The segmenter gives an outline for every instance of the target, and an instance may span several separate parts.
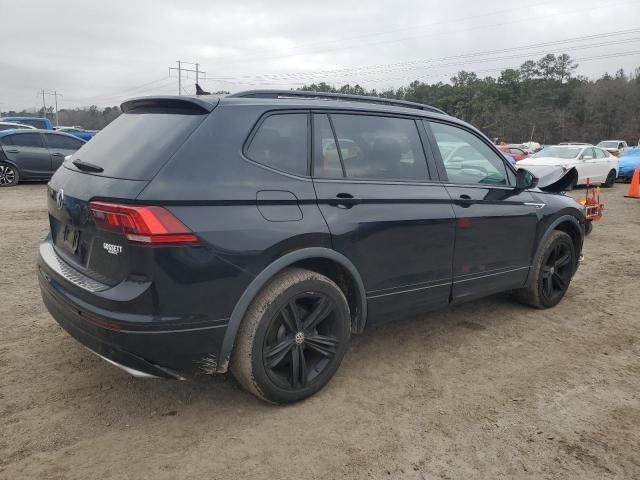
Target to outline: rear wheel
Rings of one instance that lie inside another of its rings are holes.
[[[613,168],[609,173],[605,181],[602,186],[608,188],[612,187],[614,185],[616,178],[616,172]]]
[[[347,301],[339,287],[327,277],[311,271],[295,268],[290,268],[277,275],[253,301],[240,327],[230,365],[232,373],[243,387],[263,400],[275,403],[288,403],[301,400],[321,389],[331,378],[339,366],[346,351],[350,335],[350,314]]]
[[[0,187],[6,187],[13,186],[17,184],[19,180],[19,174],[17,169],[12,165],[4,162],[0,162]]]
[[[514,292],[514,297],[521,302],[537,308],[549,308],[558,304],[564,296],[568,288],[574,272],[576,263],[576,253],[572,239],[567,233],[560,231],[554,231],[546,240],[539,258],[531,273],[532,277],[530,285],[523,289]]]

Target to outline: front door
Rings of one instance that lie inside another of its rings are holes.
[[[333,248],[348,257],[361,273],[367,294],[369,323],[381,322],[398,315],[440,307],[448,303],[451,285],[453,245],[454,241],[453,211],[444,186],[431,180],[419,129],[415,120],[408,118],[336,113],[315,113],[313,122],[314,182],[319,206],[332,235]]]
[[[26,131],[19,131],[14,134],[3,138],[4,151],[9,160],[13,161],[18,167],[23,177],[30,178],[48,178],[51,173],[51,157],[48,150],[44,144],[40,133],[34,133]]]
[[[526,280],[532,259],[541,203],[536,205],[530,192],[515,189],[515,174],[502,157],[486,140],[472,131],[457,125],[435,122],[426,124],[441,175],[451,198],[456,218],[456,237],[452,272],[453,278],[452,297],[454,301],[480,297],[488,294],[522,286]]]

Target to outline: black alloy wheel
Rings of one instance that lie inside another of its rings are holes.
[[[563,296],[567,289],[571,279],[573,271],[573,267],[572,263],[573,257],[573,252],[568,244],[564,242],[557,242],[546,254],[542,269],[541,279],[542,283],[542,293],[546,300],[550,302],[555,303]]]
[[[275,276],[253,301],[240,325],[230,364],[231,371],[242,386],[250,392],[262,399],[274,403],[289,403],[301,400],[318,391],[328,383],[340,365],[348,346],[351,330],[351,318],[350,309],[344,293],[334,281],[316,272],[299,268],[289,268]]]
[[[273,320],[264,341],[263,352],[263,363],[266,371],[271,380],[282,388],[296,390],[306,386],[325,371],[335,357],[340,340],[340,327],[335,313],[336,307],[331,299],[325,295],[317,292],[305,292],[292,298],[278,313]]]

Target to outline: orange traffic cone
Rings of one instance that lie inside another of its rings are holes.
[[[637,164],[635,168],[631,183],[629,187],[627,195],[624,197],[633,198],[640,198],[640,176],[639,167]]]

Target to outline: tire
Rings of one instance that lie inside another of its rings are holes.
[[[592,231],[593,229],[593,225],[592,221],[588,220],[585,223],[585,236],[589,235]]]
[[[0,187],[8,187],[17,185],[19,181],[19,173],[16,167],[8,163],[0,162]]]
[[[529,286],[514,292],[514,298],[520,302],[539,309],[551,308],[559,303],[564,296],[569,286],[572,277],[575,272],[576,258],[575,248],[572,239],[567,233],[555,230],[546,240],[531,272],[532,277]]]
[[[290,268],[276,275],[252,302],[240,326],[231,359],[230,368],[234,376],[244,388],[263,400],[273,403],[290,403],[299,401],[315,393],[327,384],[338,368],[348,347],[351,326],[349,306],[343,293],[333,281],[318,273],[298,268]]]
[[[614,184],[616,180],[616,173],[615,169],[612,169],[607,176],[605,182],[601,185],[606,188],[611,188]]]

